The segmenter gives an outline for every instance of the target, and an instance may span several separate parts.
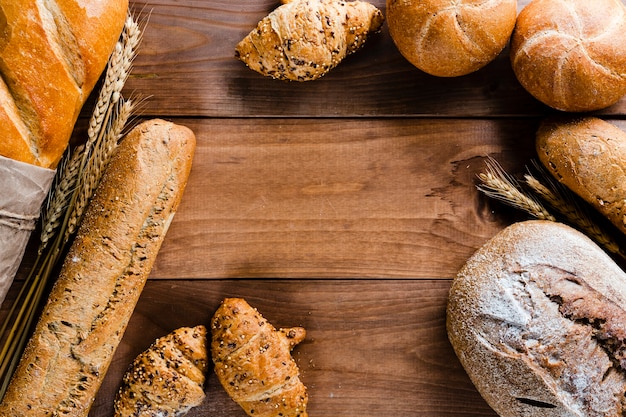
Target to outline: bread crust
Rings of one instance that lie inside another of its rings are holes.
[[[508,43],[515,24],[517,13],[517,0],[489,0],[485,1],[467,0],[458,1],[442,0],[386,0],[386,16],[390,34],[398,50],[408,61],[421,70],[429,74],[442,77],[456,77],[474,72],[485,66],[499,55]]]
[[[287,0],[259,22],[256,28],[236,45],[236,56],[251,69],[265,76],[287,81],[311,81],[322,77],[339,64],[346,56],[355,52],[363,46],[371,34],[379,32],[384,20],[382,12],[368,2],[356,0],[347,2],[332,0]]]
[[[560,223],[534,220],[514,224],[503,230],[477,251],[460,270],[451,287],[447,311],[447,330],[451,344],[475,386],[490,406],[502,417],[537,416],[619,417],[624,413],[624,394],[626,387],[626,274],[596,245],[582,233]]]
[[[296,363],[290,354],[291,349],[305,338],[306,332],[304,328],[276,329],[242,298],[226,298],[214,314],[211,323],[212,336],[211,350],[215,373],[223,387],[232,399],[240,405],[250,417],[307,417],[308,394],[306,388],[299,377],[299,370]]]
[[[536,136],[536,148],[539,159],[548,172],[556,179],[586,201],[615,225],[621,232],[626,233],[626,133],[614,125],[594,116],[574,119],[552,119],[542,122]]]
[[[511,41],[511,60],[513,69],[518,80],[527,91],[544,104],[562,111],[577,112],[597,110],[615,104],[626,92],[626,8],[621,0],[533,0],[520,12]]]
[[[190,170],[195,147],[195,136],[188,128],[160,120],[151,120],[138,125],[125,137],[112,158],[94,195],[31,338],[0,406],[0,415],[16,417],[61,415],[66,416],[86,416],[108,368],[114,352],[122,337],[153,264],[167,229],[180,201]]]
[[[0,155],[13,159],[47,168],[55,168],[67,146],[80,111],[104,69],[113,48],[120,35],[128,10],[128,0],[88,1],[64,0],[26,1],[0,0],[0,51],[0,138]]]
[[[184,327],[175,330],[169,334],[156,340],[149,348],[137,356],[123,377],[122,384],[116,396],[114,404],[114,417],[171,417],[184,415],[191,409],[201,404],[205,397],[204,389],[205,377],[208,367],[208,352],[205,326],[199,325],[192,328]]]

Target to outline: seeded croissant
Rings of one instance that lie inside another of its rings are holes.
[[[204,387],[205,377],[208,367],[208,356],[206,338],[206,328],[200,325],[193,328],[184,327],[176,330],[166,336],[156,340],[150,347],[136,358],[124,376],[122,384],[115,401],[115,417],[159,417],[182,416],[192,408],[200,404],[205,398]]]
[[[318,79],[340,63],[345,57],[361,48],[370,34],[378,32],[383,24],[384,18],[382,12],[371,4],[363,1],[346,2],[338,0],[287,0],[262,20],[258,24],[236,47],[236,56],[250,68],[263,75],[277,79],[295,81],[305,81]]]
[[[306,407],[308,399],[306,388],[299,378],[299,370],[290,353],[293,347],[305,338],[305,330],[301,327],[277,330],[242,298],[227,298],[217,310],[212,320],[212,339],[211,346],[215,372],[220,382],[231,398],[241,406],[250,417],[307,417]]]

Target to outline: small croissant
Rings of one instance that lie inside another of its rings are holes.
[[[115,417],[171,417],[184,415],[192,408],[202,403],[205,397],[204,388],[205,376],[208,369],[207,332],[205,326],[200,325],[193,328],[182,327],[163,337],[158,339],[146,350],[137,356],[124,376],[122,384],[114,401]]]
[[[345,57],[361,48],[370,34],[379,32],[384,20],[382,12],[370,3],[364,1],[316,0],[284,0],[282,4],[259,22],[256,28],[249,33],[236,47],[236,56],[250,68],[263,75],[277,79],[293,81],[306,81],[318,79],[340,63]]]
[[[306,332],[304,328],[276,329],[242,298],[226,298],[214,315],[212,321],[212,338],[211,347],[215,373],[229,396],[242,407],[250,417],[308,417],[306,409],[308,398],[306,388],[299,378],[299,370],[291,354],[292,348],[303,340]]]

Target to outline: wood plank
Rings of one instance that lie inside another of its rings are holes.
[[[197,133],[199,146],[186,193],[159,255],[152,278],[304,277],[336,277],[447,278],[453,276],[465,260],[487,239],[512,219],[505,208],[494,215],[493,204],[480,196],[475,187],[477,173],[484,171],[484,156],[492,155],[512,170],[522,170],[532,156],[535,121],[519,120],[447,120],[383,119],[379,120],[295,119],[277,121],[273,119],[223,119],[181,120]]]
[[[220,301],[226,297],[243,297],[277,327],[300,325],[307,329],[307,339],[293,351],[310,394],[310,415],[319,417],[364,416],[379,417],[383,415],[416,416],[495,416],[473,387],[449,344],[445,330],[445,310],[449,281],[406,280],[211,280],[175,281],[161,280],[148,283],[92,410],[91,417],[112,416],[112,401],[124,371],[135,356],[149,346],[153,340],[179,327],[207,324]],[[207,384],[207,398],[201,406],[191,411],[187,416],[242,417],[246,415],[226,395],[211,370]]]
[[[167,0],[132,3],[135,9],[150,17],[138,58],[126,91],[145,97],[144,110],[148,115],[225,117],[248,116],[343,116],[471,116],[541,115],[551,111],[526,93],[516,79],[510,65],[507,47],[494,62],[477,72],[463,77],[447,78],[433,77],[418,70],[405,60],[394,45],[385,23],[381,33],[369,40],[364,49],[349,57],[321,80],[303,83],[289,83],[266,78],[248,69],[234,57],[234,47],[266,15],[277,6],[277,1],[261,0],[172,2]],[[626,98],[611,108],[598,113],[606,115],[620,114],[626,112]],[[385,12],[385,0],[372,0],[373,4]],[[519,9],[526,5],[529,0],[520,0]]]

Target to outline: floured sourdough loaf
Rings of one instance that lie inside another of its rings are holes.
[[[136,358],[124,376],[122,385],[115,399],[115,417],[171,417],[184,415],[192,408],[201,404],[205,397],[204,389],[205,377],[208,367],[208,356],[206,338],[206,328],[201,325],[193,328],[183,327],[157,340]]]
[[[626,274],[597,246],[583,234],[560,223],[534,220],[514,224],[499,233],[474,254],[460,271],[452,284],[447,311],[447,327],[449,338],[460,361],[478,390],[490,406],[502,417],[536,416],[547,417],[622,417],[626,411]]]
[[[250,417],[307,417],[306,409],[308,398],[306,388],[299,378],[299,368],[289,352],[305,338],[305,329],[299,327],[287,329],[276,329],[242,298],[226,298],[214,315],[212,321],[212,339],[211,346],[216,375],[231,398],[241,406]]]

